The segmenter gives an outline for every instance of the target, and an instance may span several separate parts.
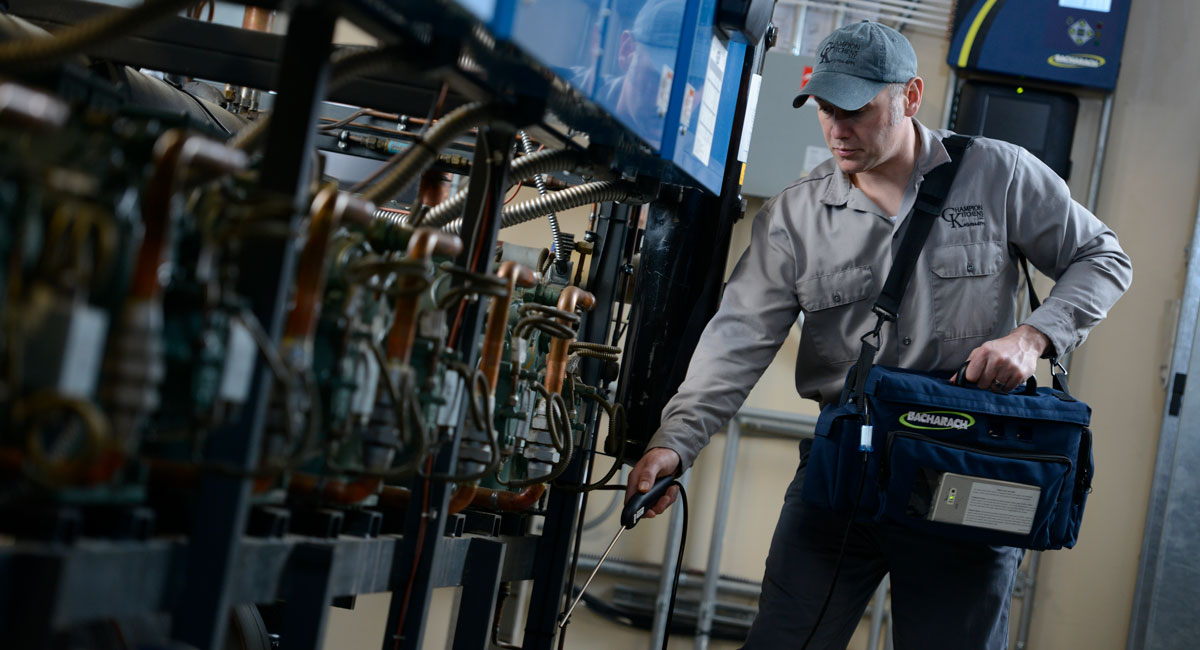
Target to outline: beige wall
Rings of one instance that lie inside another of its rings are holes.
[[[1094,407],[1097,478],[1081,540],[1075,549],[1044,554],[1037,589],[1029,649],[1110,650],[1124,649],[1164,396],[1160,373],[1174,321],[1168,305],[1180,295],[1185,272],[1185,250],[1196,214],[1200,172],[1200,64],[1200,41],[1191,37],[1200,26],[1200,2],[1134,1],[1096,213],[1116,231],[1135,264],[1133,287],[1072,360],[1072,389]],[[793,442],[747,438],[743,443],[733,490],[734,505],[722,557],[722,572],[758,580],[784,489],[796,466]],[[703,568],[723,444],[719,436],[697,462],[692,479],[692,519],[686,563],[690,568]],[[815,412],[795,397],[791,376],[798,335],[795,330],[748,400],[749,405],[786,411]],[[938,38],[913,38],[926,80],[926,96],[919,118],[928,125],[939,125],[948,75],[944,62],[946,43]],[[1074,152],[1075,172],[1071,185],[1077,199],[1084,202],[1100,107],[1099,99],[1087,96],[1082,102]],[[583,614],[571,634],[569,648],[586,648],[639,647],[644,636]],[[631,559],[660,561],[665,540],[665,522],[646,522],[624,537],[615,554]],[[365,613],[335,610],[327,648],[377,647],[380,623],[369,624],[371,641],[360,646],[348,642],[364,628]],[[593,531],[584,541],[585,552],[600,552],[617,526],[614,521]],[[745,219],[735,233],[734,256],[746,246],[749,221]],[[526,236],[542,241],[544,223],[522,227]],[[603,496],[592,498],[588,513],[597,514],[607,502]],[[435,631],[426,647],[441,647],[443,636]],[[439,611],[434,628],[445,628],[446,614]],[[581,234],[581,224],[563,227]],[[863,648],[861,634],[851,647]],[[672,647],[689,647],[683,639]]]

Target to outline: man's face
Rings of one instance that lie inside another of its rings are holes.
[[[847,174],[867,172],[890,160],[898,151],[903,141],[904,129],[912,129],[910,121],[906,119],[897,120],[893,125],[893,101],[905,102],[904,96],[894,99],[886,87],[867,104],[855,111],[845,111],[821,99],[813,97],[818,106],[818,115],[826,143],[842,171]]]

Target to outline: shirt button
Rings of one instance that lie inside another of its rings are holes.
[[[903,338],[903,344],[908,347],[911,343],[911,338],[907,336]]]
[[[967,272],[972,273],[976,270],[975,269],[974,265],[969,263],[966,268]]]
[[[842,301],[842,297],[840,293],[837,293],[833,294],[833,301],[836,303],[841,303]]]

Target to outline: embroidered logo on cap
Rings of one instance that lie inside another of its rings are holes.
[[[859,44],[849,41],[834,41],[827,44],[820,52],[820,64],[835,63],[854,65],[856,61],[860,48]]]

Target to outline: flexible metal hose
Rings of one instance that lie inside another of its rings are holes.
[[[364,192],[363,198],[378,205],[391,199],[413,180],[417,178],[435,161],[439,151],[450,143],[457,137],[471,128],[487,121],[497,110],[497,105],[472,101],[453,110],[431,127],[424,137],[415,141],[402,155],[397,161],[390,172]]]
[[[129,32],[135,32],[192,4],[195,0],[148,0],[143,4],[126,9],[115,9],[78,24],[65,27],[49,37],[24,38],[0,44],[0,68],[8,69],[49,66],[99,43]]]
[[[533,175],[574,168],[579,164],[580,158],[577,152],[570,150],[546,150],[536,153],[519,157],[511,162],[509,168],[509,179],[513,184]],[[427,212],[422,224],[428,227],[440,228],[459,217],[468,195],[468,189],[463,187],[450,198],[433,207]]]
[[[596,202],[621,201],[629,197],[629,192],[615,183],[607,181],[599,181],[580,185],[551,193],[533,200],[504,208],[501,221],[501,228],[506,228],[539,218],[549,212],[561,211]],[[463,225],[460,217],[447,225],[445,230],[458,235]]]
[[[552,211],[546,214],[551,231],[552,249],[556,263],[561,264],[565,262],[567,254],[556,214]],[[524,130],[518,132],[525,155],[532,155],[535,151],[533,143]],[[540,196],[547,196],[547,186],[543,175],[539,173],[533,175],[534,182]]]

